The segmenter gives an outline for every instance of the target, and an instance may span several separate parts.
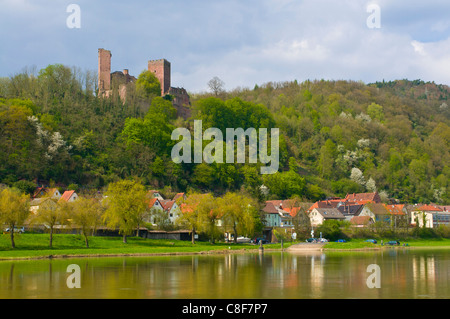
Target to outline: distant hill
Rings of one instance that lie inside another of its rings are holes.
[[[18,182],[77,184],[81,191],[99,189],[120,178],[138,178],[150,188],[166,188],[172,191],[185,191],[192,189],[222,193],[227,190],[243,190],[260,197],[259,187],[263,184],[270,188],[269,198],[298,196],[308,201],[333,196],[343,196],[347,193],[377,190],[385,198],[395,198],[404,202],[431,202],[446,204],[450,203],[450,116],[449,101],[450,91],[449,86],[416,80],[401,80],[366,84],[354,81],[334,81],[274,82],[213,94],[191,94],[193,117],[187,121],[176,117],[166,102],[157,97],[143,98],[132,92],[125,103],[114,97],[110,99],[97,98],[95,72],[83,72],[60,65],[53,65],[34,73],[25,72],[0,80],[0,183],[12,185]],[[191,128],[194,117],[204,119],[204,130],[210,125],[224,126],[229,125],[278,127],[282,134],[280,149],[280,172],[271,176],[260,176],[255,164],[174,164],[170,158],[170,150],[175,142],[170,140],[170,132],[177,127]]]

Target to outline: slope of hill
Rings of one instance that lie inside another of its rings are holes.
[[[185,120],[173,117],[170,103],[160,98],[130,99],[124,104],[118,99],[98,99],[95,94],[96,80],[93,73],[83,72],[60,65],[54,65],[41,70],[36,74],[25,72],[0,80],[0,183],[13,184],[20,180],[27,182],[53,182],[63,185],[76,184],[87,189],[98,189],[120,178],[137,178],[150,187],[166,188],[175,191],[185,191],[191,188],[220,193],[229,190],[243,190],[259,196],[259,186],[264,183],[271,191],[269,197],[274,198],[297,196],[311,200],[354,192],[377,190],[387,198],[396,198],[402,201],[448,203],[450,199],[450,111],[447,101],[450,95],[449,86],[406,80],[368,84],[349,81],[317,81],[269,83],[249,89],[236,89],[213,98],[210,94],[193,94],[193,119]],[[244,127],[279,127],[282,135],[280,143],[280,172],[269,176],[260,176],[257,164],[175,164],[170,159],[170,149],[177,141],[170,141],[170,132],[177,127],[191,128],[194,117],[204,121],[203,129],[215,126],[238,125]]]

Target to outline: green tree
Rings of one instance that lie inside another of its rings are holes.
[[[73,225],[79,227],[83,236],[84,236],[86,248],[89,248],[89,234],[94,232],[95,229],[99,222],[104,211],[103,207],[100,201],[94,198],[89,198],[79,197],[77,200],[69,204],[71,206],[70,213],[70,217]]]
[[[318,168],[320,173],[323,178],[331,178],[334,174],[334,165],[336,154],[336,146],[331,139],[328,139],[322,147],[321,147],[319,160],[319,164]]]
[[[367,112],[369,116],[373,119],[379,120],[380,122],[384,120],[384,116],[383,107],[380,105],[375,103],[371,103],[368,107]]]
[[[45,197],[40,204],[37,212],[34,218],[35,223],[43,224],[49,231],[50,236],[49,239],[49,247],[52,248],[53,246],[53,236],[54,230],[56,225],[62,225],[67,223],[67,219],[70,214],[69,211],[70,208],[68,203],[62,200],[60,201],[57,199]]]
[[[15,227],[24,223],[30,213],[29,208],[29,197],[16,189],[6,188],[0,192],[0,224],[6,224],[9,228],[11,244],[12,248],[15,248],[14,233]]]
[[[104,220],[109,228],[118,228],[123,237],[123,242],[127,244],[127,236],[131,234],[134,229],[139,225],[142,215],[147,209],[146,191],[143,185],[138,182],[129,180],[122,180],[109,184],[105,196],[107,196],[106,203],[106,209],[104,215]]]
[[[201,215],[204,210],[205,201],[209,196],[209,195],[197,193],[192,193],[187,196],[185,201],[180,205],[181,211],[181,215],[177,219],[177,224],[182,227],[186,227],[191,230],[191,240],[192,244],[195,244],[195,237],[196,231],[202,230],[204,226],[204,216]]]
[[[161,96],[161,85],[159,81],[156,77],[151,71],[145,70],[140,73],[136,82],[136,90],[139,95],[147,99],[159,96]]]
[[[236,244],[238,235],[248,236],[252,236],[258,229],[259,224],[258,219],[260,221],[256,202],[250,197],[240,194],[231,192],[227,192],[223,197],[217,199],[217,207],[223,221],[225,231],[233,232],[234,236],[234,241]]]

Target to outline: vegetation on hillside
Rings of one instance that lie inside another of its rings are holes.
[[[251,88],[239,88],[229,92],[219,91],[191,96],[193,117],[187,120],[177,117],[170,102],[152,93],[152,86],[145,86],[146,76],[142,75],[138,87],[145,88],[130,93],[124,103],[116,94],[109,99],[96,97],[96,74],[56,64],[38,71],[28,70],[0,80],[0,182],[30,192],[36,184],[51,183],[56,185],[76,187],[81,192],[93,192],[121,179],[134,178],[149,188],[157,188],[172,192],[188,190],[221,194],[231,191],[243,191],[260,200],[297,196],[305,200],[312,201],[330,196],[343,196],[348,193],[378,190],[385,198],[396,198],[403,202],[432,202],[443,204],[450,203],[450,110],[447,104],[450,92],[447,86],[424,82],[403,80],[370,84],[348,81],[317,81],[269,83]],[[220,128],[224,133],[226,128],[280,128],[280,169],[275,175],[260,175],[260,163],[174,163],[171,159],[171,148],[177,143],[169,138],[174,128],[183,127],[193,130],[193,119],[203,119],[203,130],[212,127]],[[259,192],[263,183],[271,192],[266,198]]]

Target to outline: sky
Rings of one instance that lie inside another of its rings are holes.
[[[350,80],[368,83],[400,79],[421,80],[450,85],[450,1],[446,0],[379,0],[375,1],[355,0],[184,0],[148,1],[52,0],[0,0],[0,77],[6,77],[22,72],[25,68],[39,70],[51,64],[59,63],[84,70],[97,71],[98,47],[112,52],[112,72],[127,69],[136,77],[147,68],[147,61],[164,58],[171,62],[172,86],[186,88],[191,94],[208,91],[207,81],[216,76],[223,80],[227,90],[243,87],[253,88],[255,84],[261,85],[268,82],[318,80]],[[67,9],[72,3],[79,6],[79,19],[74,17],[75,12]],[[72,27],[74,22],[79,22],[79,27]]]

